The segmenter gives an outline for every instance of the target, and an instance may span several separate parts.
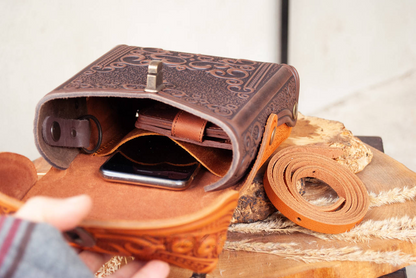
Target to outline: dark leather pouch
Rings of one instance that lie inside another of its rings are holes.
[[[232,161],[227,173],[218,181],[205,187],[207,191],[226,188],[233,185],[242,178],[256,156],[267,118],[272,112],[278,115],[279,127],[282,123],[292,127],[296,121],[296,113],[299,88],[299,79],[296,71],[292,66],[257,62],[240,59],[233,59],[121,45],[110,51],[42,99],[38,104],[35,122],[35,141],[42,156],[54,166],[60,169],[66,169],[80,152],[80,148],[69,146],[56,147],[45,141],[43,126],[46,117],[50,117],[75,120],[85,115],[94,115],[102,125],[103,131],[102,148],[108,148],[111,144],[116,144],[131,130],[135,120],[133,116],[136,112],[159,103],[163,103],[216,125],[228,136],[232,153]],[[145,89],[152,74],[148,70],[148,65],[153,59],[163,62],[163,89],[153,92]],[[91,146],[97,145],[96,133],[92,129]]]
[[[10,196],[14,201],[3,202],[9,211],[16,210],[20,203],[33,196],[44,195],[55,197],[67,197],[85,193],[92,197],[94,205],[89,216],[74,233],[79,237],[71,241],[79,247],[93,251],[137,257],[141,259],[161,259],[197,272],[210,272],[215,266],[225,240],[228,226],[237,203],[239,191],[246,183],[250,183],[257,169],[289,134],[296,121],[299,90],[299,79],[296,70],[292,66],[169,51],[158,49],[121,45],[108,52],[40,100],[37,107],[34,125],[35,141],[40,153],[53,167],[47,174],[34,184],[23,185],[17,196]],[[167,136],[187,151],[204,166],[198,173],[190,187],[182,192],[105,181],[100,175],[99,168],[116,150],[141,136]],[[163,62],[155,66],[153,61]]]

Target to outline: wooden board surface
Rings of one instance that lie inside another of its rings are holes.
[[[369,192],[374,193],[372,206],[361,224],[352,231],[336,236],[314,233],[302,228],[297,229],[289,228],[278,229],[274,232],[265,232],[247,233],[229,232],[227,244],[234,243],[242,243],[253,249],[273,245],[276,254],[254,252],[225,250],[220,257],[217,269],[206,277],[377,277],[393,272],[415,262],[416,254],[416,246],[412,243],[416,242],[416,203],[414,199],[416,179],[416,174],[386,155],[372,148],[374,155],[373,161],[363,172],[358,174],[367,187]],[[174,268],[170,277],[191,277],[187,271]],[[387,198],[382,198],[386,192],[391,192]],[[384,200],[392,204],[383,204]]]
[[[290,224],[282,215],[275,215],[272,221],[262,221],[269,225],[266,229],[255,226],[242,226],[238,224],[232,226],[233,232],[228,232],[228,240],[217,267],[208,277],[378,277],[395,271],[411,263],[416,263],[416,202],[414,198],[416,194],[416,174],[388,156],[372,148],[374,156],[372,162],[358,175],[364,183],[371,194],[372,204],[370,209],[361,224],[351,231],[334,237],[329,235],[314,233]],[[170,277],[190,277],[192,273],[188,270],[172,267]],[[40,158],[35,163],[39,172],[46,172],[49,166]],[[285,224],[286,228],[275,221],[276,219]]]

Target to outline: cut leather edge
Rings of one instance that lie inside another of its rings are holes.
[[[36,183],[38,179],[36,167],[34,165],[28,158],[22,155],[16,153],[6,152],[0,152],[0,159],[1,162],[0,167],[0,192],[8,196],[14,196],[17,200],[22,199],[31,187]]]
[[[0,192],[0,215],[5,214],[5,215],[16,212],[20,207],[24,205],[24,203],[14,198]]]
[[[256,160],[245,181],[243,185],[239,191],[240,193],[244,191],[244,189],[252,183],[258,171],[261,167],[270,157],[274,153],[281,143],[289,137],[292,129],[293,128],[284,124],[279,125],[279,117],[275,114],[271,114],[268,119],[266,123],[265,130],[263,134],[263,139],[260,145]]]
[[[283,184],[283,180],[285,180],[291,175],[285,171],[285,176],[282,181],[275,181],[275,164],[282,164],[286,167],[285,163],[295,158],[288,158],[283,161],[279,161],[283,155],[289,155],[291,149],[299,149],[302,153],[310,154],[307,149],[311,149],[314,154],[314,148],[318,150],[323,147],[310,146],[304,147],[295,146],[284,149],[273,156],[264,175],[263,183],[267,195],[275,207],[285,216],[293,222],[305,228],[322,233],[336,234],[348,231],[361,222],[367,212],[369,205],[369,197],[365,186],[357,176],[346,167],[335,162],[331,158],[337,150],[332,148],[327,148],[328,152],[327,156],[321,155],[317,150],[316,155],[326,160],[334,166],[338,171],[343,172],[350,176],[356,183],[356,190],[364,195],[359,208],[348,209],[348,218],[343,219],[337,223],[328,220],[329,216],[320,219],[313,217],[308,213],[308,209],[313,209],[314,206],[304,201],[307,206],[303,207],[301,203],[296,202],[295,198],[292,199],[294,193],[290,193],[283,196],[275,191],[288,190],[289,193],[289,187],[293,187],[293,184]],[[328,206],[326,212],[336,211],[335,204]],[[359,200],[348,200],[348,202],[357,203]],[[318,177],[314,177],[323,180],[326,178]],[[306,168],[317,167],[313,165]],[[291,173],[296,177],[299,175]],[[326,162],[319,162],[321,165]],[[342,187],[344,192],[346,187]],[[289,199],[284,197],[289,195]],[[301,170],[297,169],[296,173]],[[340,196],[340,200],[344,197]],[[353,195],[351,198],[357,197]],[[343,182],[348,183],[343,180]],[[352,211],[352,216],[350,211]]]

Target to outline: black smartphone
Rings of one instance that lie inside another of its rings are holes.
[[[178,190],[184,190],[190,186],[200,167],[200,164],[192,156],[173,141],[166,137],[156,135],[137,138],[128,142],[121,147],[118,152],[105,162],[100,168],[100,172],[104,179],[109,181],[126,183],[130,184]]]

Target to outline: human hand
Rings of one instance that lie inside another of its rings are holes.
[[[46,222],[61,231],[65,231],[73,229],[88,215],[92,207],[92,202],[90,197],[86,195],[80,195],[75,197],[63,199],[44,197],[35,197],[30,199],[15,213],[15,217],[34,222]],[[111,275],[106,277],[113,278],[121,277],[142,278],[147,277],[152,278],[167,277],[169,273],[169,265],[165,262],[154,260],[149,262],[134,260],[121,268]],[[79,256],[93,273],[97,272],[100,267],[109,260],[113,256],[87,251],[78,251]]]

